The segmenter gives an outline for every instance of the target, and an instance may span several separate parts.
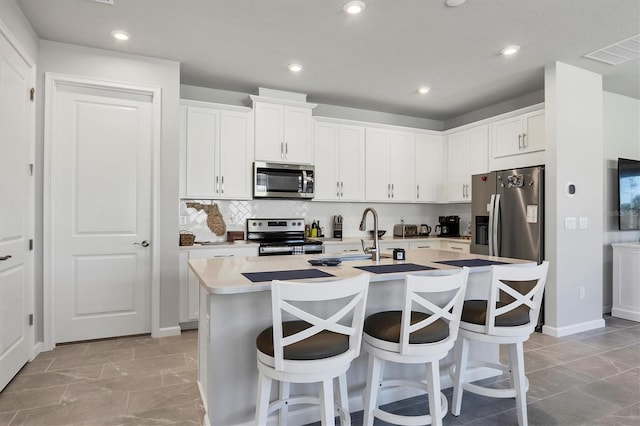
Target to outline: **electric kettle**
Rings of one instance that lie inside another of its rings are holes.
[[[425,224],[421,224],[419,227],[418,231],[418,235],[421,236],[429,236],[430,232],[431,234],[432,229],[429,225]]]

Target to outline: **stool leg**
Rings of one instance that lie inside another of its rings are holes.
[[[519,426],[528,426],[527,412],[526,387],[525,371],[523,349],[522,341],[517,343],[508,345],[510,367],[512,371],[513,385],[516,391],[516,402],[518,421]]]
[[[255,424],[258,426],[266,425],[269,412],[269,405],[270,395],[272,380],[261,373],[259,373],[258,387],[256,409]]]
[[[455,345],[455,356],[454,354],[455,369],[453,381],[453,395],[451,413],[455,416],[459,416],[461,411],[462,396],[463,392],[464,374],[467,366],[468,346],[468,341],[464,337],[458,336],[458,339]]]
[[[427,363],[427,384],[428,390],[429,412],[431,419],[431,425],[436,426],[442,426],[442,402],[441,397],[439,363],[438,361],[435,361]]]
[[[333,383],[333,379],[321,381],[320,388],[320,396],[321,418],[321,422],[322,426],[335,426],[334,401]]]
[[[346,377],[346,373],[344,373],[338,377],[338,385],[339,399],[342,410],[344,410],[347,415],[349,412],[349,403],[347,385]]]
[[[363,425],[368,426],[372,426],[374,421],[373,411],[378,408],[377,399],[378,391],[383,372],[384,361],[377,358],[371,354],[369,354],[368,371],[368,381],[365,392]]]
[[[285,382],[279,381],[279,396],[280,400],[285,400],[289,398],[290,394],[290,382]],[[279,426],[286,426],[287,423],[286,420],[288,413],[288,406],[286,403],[279,411]]]

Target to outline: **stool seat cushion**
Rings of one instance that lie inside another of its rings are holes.
[[[487,308],[488,300],[467,300],[464,302],[461,321],[463,322],[480,325],[486,325]],[[530,322],[529,313],[529,307],[522,305],[514,309],[496,317],[496,326],[508,327],[515,326],[525,325]],[[499,308],[507,304],[499,301],[496,306]]]
[[[349,349],[349,336],[333,332],[326,330],[321,331],[321,332],[303,340],[284,347],[283,359],[294,360],[311,360],[327,358],[347,352]],[[261,352],[270,356],[274,357],[273,336],[273,327],[269,327],[262,331],[258,336],[256,340],[257,349]],[[312,326],[304,321],[299,320],[295,321],[283,322],[283,333],[285,337],[295,334]]]
[[[402,311],[385,311],[373,314],[366,318],[364,324],[364,333],[372,337],[382,340],[397,343],[400,341]],[[449,327],[447,322],[439,318],[433,323],[425,327],[410,334],[409,341],[410,344],[425,344],[438,342],[446,339],[449,335]],[[412,325],[429,317],[430,315],[425,313],[411,311],[411,322]]]

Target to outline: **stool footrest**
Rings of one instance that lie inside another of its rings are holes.
[[[286,406],[299,405],[297,404],[317,405],[321,404],[320,398],[311,396],[297,396],[284,399],[281,399],[271,402],[268,409],[268,416]],[[340,418],[340,424],[346,426],[351,426],[351,420],[350,413],[341,406],[341,405],[334,401],[334,409],[338,414]]]
[[[471,383],[462,383],[463,390],[471,392],[477,394],[489,397],[500,398],[516,398],[516,388],[505,388],[501,389],[482,386]],[[525,375],[525,393],[529,388],[529,382]]]
[[[432,424],[433,420],[431,414],[416,416],[409,416],[390,413],[379,408],[375,408],[373,412],[374,417],[389,423],[407,426],[419,426]],[[441,403],[441,411],[442,415],[441,418],[445,417],[448,411],[448,402],[444,394],[441,391],[440,395]],[[418,381],[413,383],[419,383]]]

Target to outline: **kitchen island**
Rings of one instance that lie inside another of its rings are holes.
[[[489,263],[495,262],[526,265],[535,264],[527,261],[426,249],[407,250],[405,262],[385,257],[378,262],[367,260],[345,260],[338,266],[311,266],[307,260],[323,256],[286,256],[202,259],[188,261],[191,268],[201,283],[198,352],[198,380],[206,411],[204,423],[214,425],[252,424],[255,408],[257,377],[255,337],[265,328],[271,325],[270,281],[262,281],[294,271],[314,271],[317,275],[330,274],[329,277],[312,279],[317,281],[349,278],[366,272],[357,267],[384,267],[387,273],[370,273],[370,287],[367,305],[367,314],[390,309],[400,309],[403,296],[403,281],[407,272],[387,270],[399,269],[409,264],[427,268],[410,273],[434,275],[450,273],[458,268],[441,262],[478,259],[472,263],[485,265],[471,267],[466,298],[486,298],[489,281]],[[366,382],[367,358],[361,355],[353,363],[347,375],[351,411],[362,410],[362,394]],[[290,424],[301,424],[318,421],[320,413],[315,406],[298,409],[294,407],[290,412]],[[471,361],[498,361],[497,349],[479,344],[473,347]],[[393,366],[387,368],[395,377],[422,377],[424,369],[419,366]],[[391,388],[380,394],[381,404],[415,395],[414,391]],[[441,362],[442,388],[450,387],[448,369],[452,361],[452,353]],[[494,370],[476,367],[467,374],[475,380],[499,374]],[[293,385],[291,394],[316,392],[314,385]]]

